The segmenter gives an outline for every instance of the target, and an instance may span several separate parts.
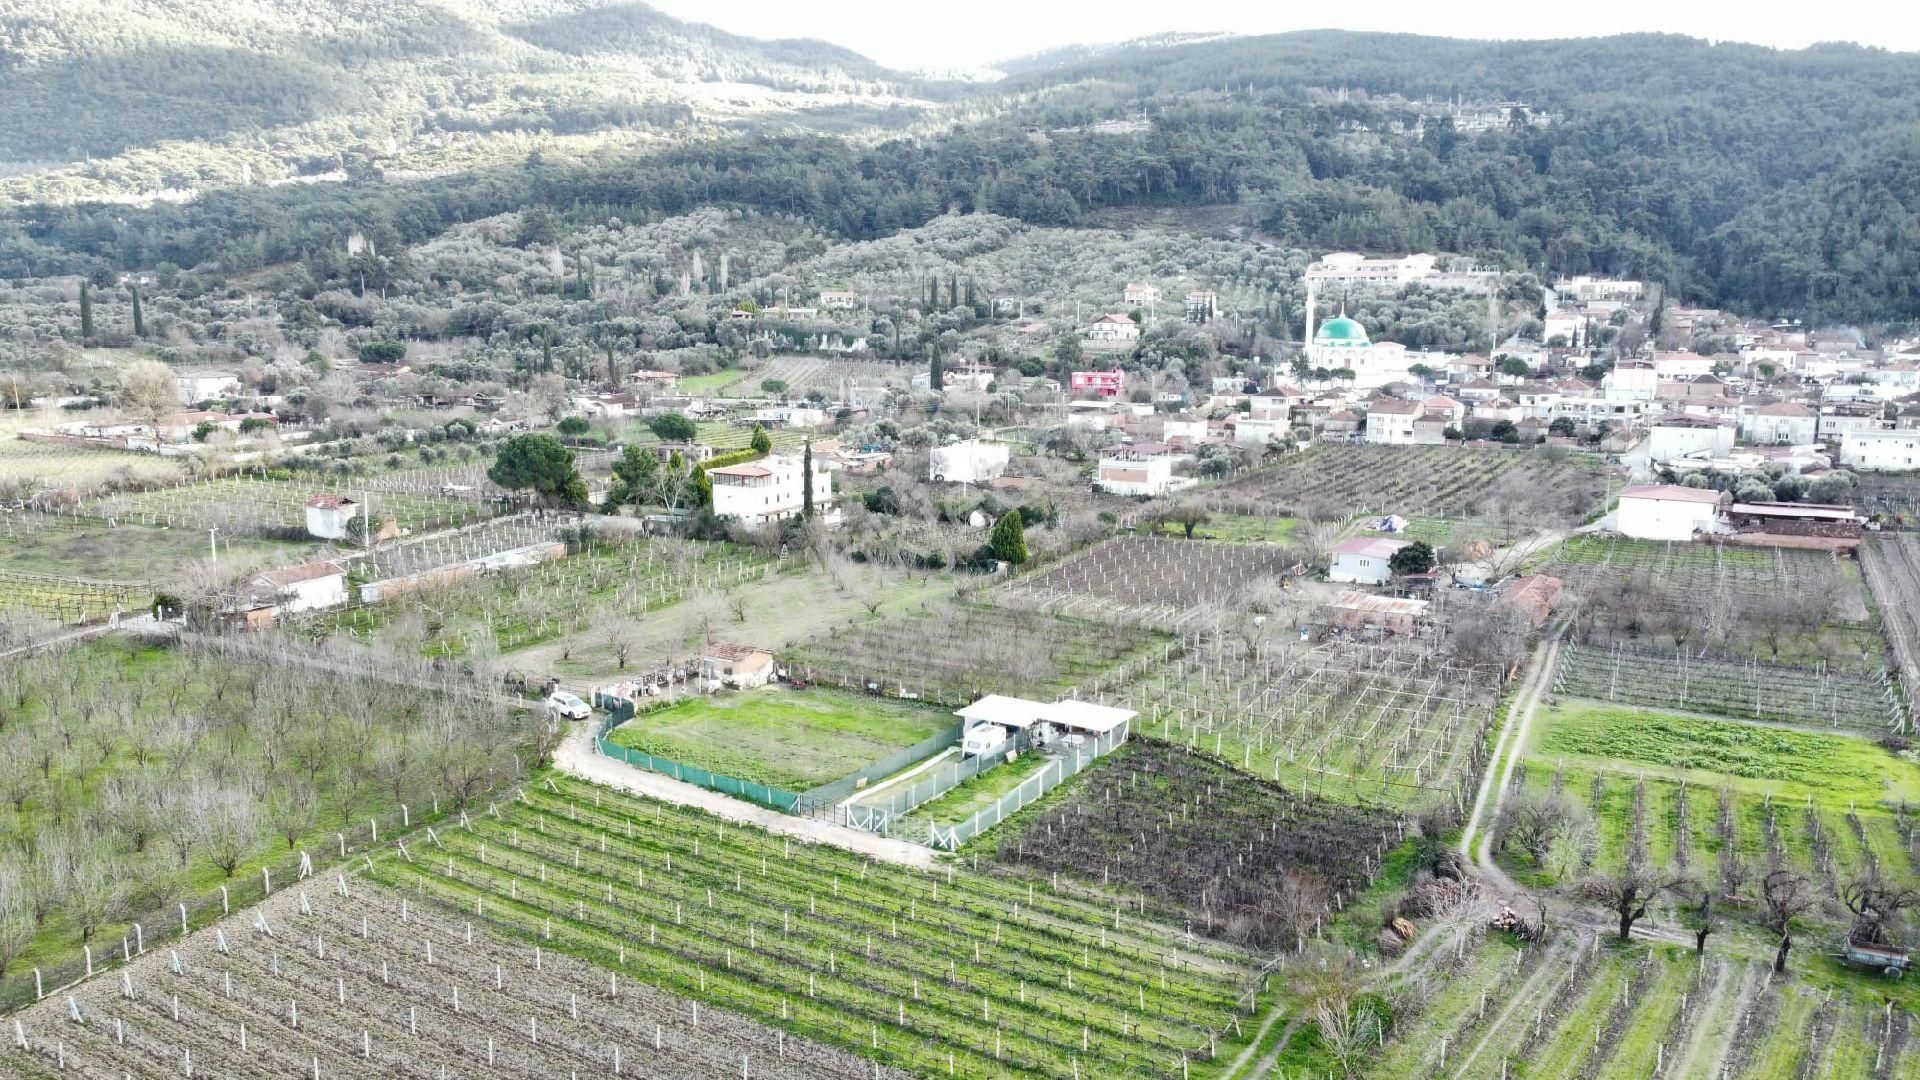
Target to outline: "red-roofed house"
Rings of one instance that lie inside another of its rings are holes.
[[[1354,537],[1334,545],[1329,570],[1329,579],[1336,582],[1376,585],[1385,584],[1391,577],[1390,560],[1396,552],[1410,545],[1408,541],[1379,537]]]
[[[732,517],[751,527],[799,515],[803,509],[802,456],[798,454],[775,454],[752,462],[707,469],[706,474],[712,485],[714,514],[720,517]],[[816,456],[813,462],[813,502],[817,512],[827,514],[832,498],[832,476],[821,456]]]
[[[1673,485],[1639,485],[1626,488],[1621,492],[1615,516],[1615,527],[1620,533],[1633,538],[1676,541],[1691,541],[1697,531],[1712,529],[1724,493],[1709,488],[1695,488]]]

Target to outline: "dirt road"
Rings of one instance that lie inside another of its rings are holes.
[[[756,825],[773,833],[830,845],[897,864],[925,868],[935,865],[935,853],[928,847],[883,837],[847,826],[781,813],[599,755],[593,739],[593,721],[576,723],[554,755],[554,765],[565,773],[617,789],[707,811],[728,820]]]

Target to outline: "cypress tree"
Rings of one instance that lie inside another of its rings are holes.
[[[813,460],[810,438],[804,444],[802,466],[802,490],[803,494],[802,517],[809,520],[814,514],[813,473]]]
[[[133,335],[137,338],[144,336],[144,328],[141,297],[138,287],[131,287],[131,302]]]
[[[996,523],[991,533],[989,545],[995,557],[1012,565],[1020,565],[1028,560],[1028,553],[1024,537],[1024,522],[1018,509],[1006,511]]]
[[[944,376],[943,365],[937,349],[932,351],[929,368],[929,386],[932,391],[938,392],[944,390]]]
[[[80,328],[83,346],[93,337],[93,315],[90,283],[83,281],[80,285],[79,301],[80,317]]]

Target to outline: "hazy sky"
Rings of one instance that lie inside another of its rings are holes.
[[[1328,27],[1487,38],[1545,38],[1595,36],[1632,31],[1656,31],[1798,48],[1821,40],[1847,40],[1903,51],[1920,51],[1920,7],[1911,0],[1829,0],[1819,3],[1627,0],[1593,3],[1374,0],[1350,5],[1263,3],[1170,3],[1165,0],[967,0],[958,4],[899,2],[895,0],[827,0],[821,3],[763,0],[649,0],[657,7],[675,15],[755,37],[814,37],[847,46],[890,66],[914,68],[962,68],[1073,43],[1120,41],[1166,31],[1261,33]]]

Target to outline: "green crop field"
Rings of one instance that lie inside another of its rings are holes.
[[[745,780],[800,791],[831,782],[935,734],[958,721],[944,710],[893,700],[822,689],[796,690],[764,688],[688,699],[659,710],[643,713],[613,732],[617,744]]]
[[[1254,981],[1248,955],[1047,887],[983,876],[950,866],[926,872],[873,862],[836,849],[807,845],[556,776],[462,827],[448,829],[411,859],[376,859],[366,875],[493,933],[640,976],[657,986],[922,1075],[1028,1077],[1208,1076],[1247,1034]]]
[[[1284,542],[1290,539],[1299,524],[1299,520],[1293,517],[1234,514],[1215,514],[1195,530],[1194,537],[1227,542]],[[1177,523],[1167,522],[1159,525],[1156,531],[1167,536],[1184,536],[1184,529]]]
[[[1835,885],[1866,869],[1871,857],[1890,878],[1905,881],[1916,877],[1908,852],[1915,828],[1912,807],[1920,801],[1920,765],[1865,739],[1583,703],[1567,703],[1543,711],[1536,720],[1523,784],[1562,791],[1588,814],[1596,827],[1595,870],[1619,868],[1637,848],[1656,867],[1720,882],[1734,893],[1775,864]],[[1544,884],[1575,870],[1563,865],[1536,871],[1535,881]],[[1522,868],[1516,853],[1508,853],[1517,872]]]

